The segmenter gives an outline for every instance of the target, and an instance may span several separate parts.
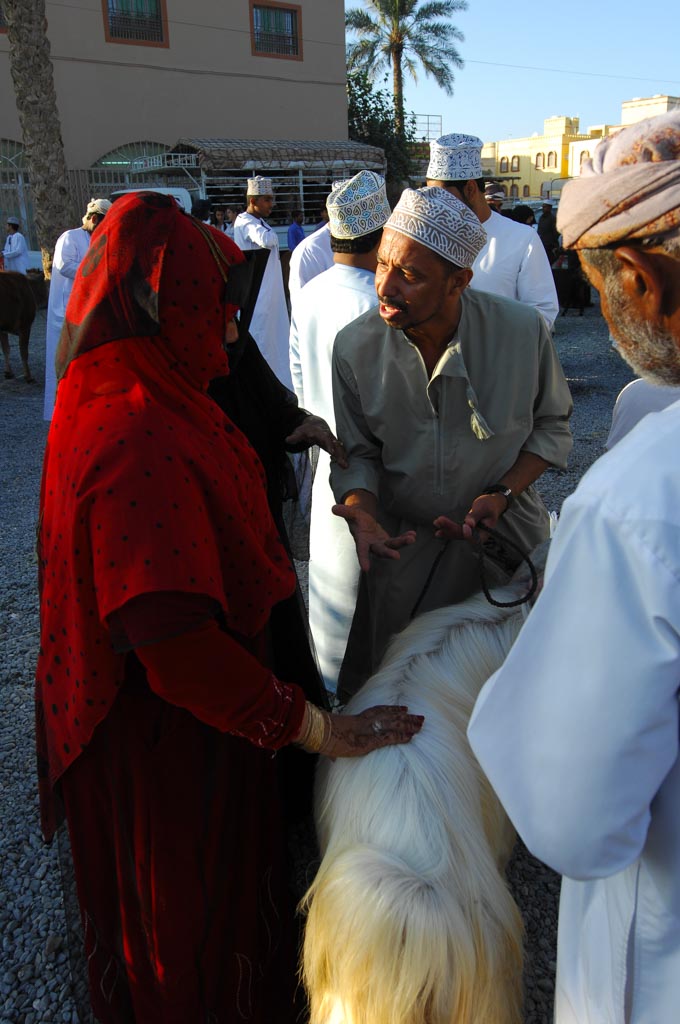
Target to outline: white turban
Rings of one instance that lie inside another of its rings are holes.
[[[92,198],[88,204],[86,210],[86,217],[96,214],[103,216],[105,216],[112,204],[109,200],[101,198]]]
[[[600,248],[627,240],[642,240],[671,232],[680,226],[680,109],[642,121],[603,139],[595,148],[592,159],[584,163],[580,177],[570,181],[563,187],[558,214],[558,230],[562,233],[564,247],[579,249]]]
[[[441,187],[428,187],[417,190],[406,188],[384,227],[401,233],[426,246],[457,266],[469,269],[486,242],[486,233],[477,217],[467,206]]]

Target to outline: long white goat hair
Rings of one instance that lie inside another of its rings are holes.
[[[501,872],[512,849],[513,830],[469,747],[465,730],[482,683],[502,664],[526,616],[525,610],[493,608],[480,594],[460,604],[422,615],[393,640],[380,669],[348,704],[345,712],[352,715],[376,704],[407,705],[412,713],[425,715],[423,730],[408,744],[383,748],[361,758],[322,763],[317,782],[317,821],[323,861],[303,904],[308,911],[304,947],[304,977],[310,1001],[312,1024],[520,1024],[522,991],[522,923]],[[517,596],[516,586],[496,595],[505,601]]]

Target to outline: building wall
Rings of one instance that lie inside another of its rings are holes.
[[[347,139],[347,115],[345,83],[344,12],[342,0],[297,0],[301,21],[302,59],[252,55],[249,0],[167,0],[167,46],[107,42],[102,0],[82,0],[77,7],[46,2],[48,28],[67,163],[69,167],[87,167],[118,146],[145,140],[172,145],[182,136],[290,139]],[[0,138],[20,139],[19,123],[12,102],[0,106]],[[6,35],[0,35],[0,86],[3,96],[12,96]]]
[[[680,107],[680,97],[658,94],[652,97],[644,98],[636,98],[622,103],[621,127],[636,123],[641,120],[659,115]]]
[[[544,133],[517,139],[506,139],[495,142],[486,142],[482,150],[482,158],[485,174],[503,183],[509,196],[512,185],[517,188],[518,198],[537,198],[544,194],[558,196],[565,179],[579,175],[582,161],[591,155],[600,139],[642,119],[658,115],[680,107],[680,97],[658,95],[651,97],[622,102],[621,124],[617,126],[602,124],[590,127],[587,132],[581,134],[578,117],[551,117],[544,120]],[[544,168],[536,168],[536,158],[541,152],[544,156]],[[548,155],[555,152],[555,167],[547,167]],[[512,171],[513,156],[519,160],[519,171]],[[508,169],[502,171],[502,159],[507,159]]]
[[[544,120],[544,132],[540,135],[536,134],[525,138],[500,140],[495,145],[495,176],[504,184],[509,196],[513,185],[517,190],[517,198],[538,198],[569,173],[569,145],[575,139],[588,138],[579,133],[579,118],[552,117]],[[491,157],[493,150],[488,143],[483,149],[483,158]],[[538,166],[541,156],[543,167]],[[507,171],[505,167],[503,160],[507,160]]]

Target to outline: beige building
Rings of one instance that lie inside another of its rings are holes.
[[[577,176],[584,160],[588,159],[600,139],[623,127],[662,113],[680,106],[680,98],[666,95],[657,95],[647,98],[623,101],[620,125],[603,124],[590,127],[586,132],[581,132],[578,117],[553,116],[544,121],[543,133],[524,138],[485,143],[482,152],[482,162],[486,174],[501,183],[509,198],[518,200],[537,199],[544,197],[558,198],[564,183],[569,177]]]
[[[245,199],[245,178],[254,172],[281,178],[281,219],[310,195],[308,220],[311,224],[330,181],[364,165],[360,146],[348,144],[344,14],[343,0],[300,0],[296,3],[250,0],[82,0],[76,5],[46,0],[47,25],[65,153],[77,204],[94,188],[99,195],[141,183],[184,185],[195,195],[212,196],[204,165],[205,150],[210,150],[213,201]],[[0,215],[14,213],[31,229],[31,198],[10,71],[7,34],[0,23]],[[198,141],[191,154],[176,154],[179,141]],[[215,151],[234,154],[227,166],[215,167]],[[318,144],[315,151],[297,155],[295,141]],[[384,167],[384,155],[379,150],[366,165]],[[262,144],[275,139],[281,144],[268,151]],[[226,185],[216,191],[215,175]]]
[[[105,161],[110,154],[150,151],[172,146],[182,136],[197,138],[347,139],[347,119],[345,83],[344,12],[342,0],[303,0],[295,4],[246,0],[191,0],[83,0],[74,6],[46,0],[48,29],[67,166],[82,169]],[[0,34],[0,138],[17,142],[22,138],[13,102],[6,34]]]

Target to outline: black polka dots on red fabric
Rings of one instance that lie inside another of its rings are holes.
[[[228,625],[241,634],[254,635],[263,627],[273,604],[293,591],[291,568],[281,561],[280,544],[268,511],[261,467],[250,445],[202,391],[208,377],[229,371],[222,347],[224,315],[220,305],[223,286],[204,244],[183,239],[167,248],[159,293],[162,330],[153,338],[111,342],[74,360],[60,385],[59,411],[53,421],[46,459],[40,539],[43,579],[41,648],[37,676],[46,711],[45,754],[53,781],[81,751],[112,704],[124,675],[124,657],[113,649],[106,616],[136,595],[164,590],[207,594],[223,608]],[[112,374],[120,374],[121,388],[111,390]]]

